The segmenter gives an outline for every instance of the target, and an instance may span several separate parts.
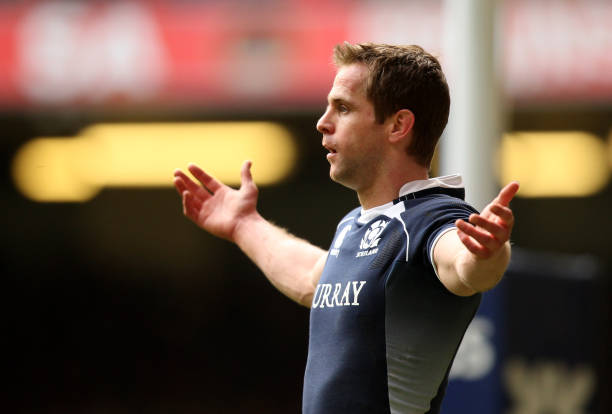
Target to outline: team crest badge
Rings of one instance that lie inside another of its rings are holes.
[[[360,250],[365,250],[369,249],[376,248],[381,238],[381,235],[384,230],[389,222],[389,221],[381,219],[371,224],[361,241],[360,246]]]

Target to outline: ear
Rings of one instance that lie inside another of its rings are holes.
[[[391,121],[389,139],[390,143],[396,143],[402,141],[410,136],[414,126],[415,118],[413,112],[407,109],[401,109],[391,116]]]

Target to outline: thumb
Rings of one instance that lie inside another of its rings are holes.
[[[254,185],[252,175],[250,169],[252,165],[252,161],[248,160],[243,163],[241,170],[241,188],[242,188],[249,185]]]
[[[518,191],[520,185],[517,181],[513,181],[506,185],[500,192],[497,198],[497,201],[504,206],[508,206],[515,195]]]

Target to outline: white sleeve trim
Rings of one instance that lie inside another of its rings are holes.
[[[434,260],[433,253],[434,255],[434,250],[437,243],[442,236],[450,231],[455,230],[456,230],[456,226],[452,225],[452,226],[446,228],[440,231],[435,238],[432,244],[429,254],[429,259],[435,274],[438,279],[439,280],[440,280]]]

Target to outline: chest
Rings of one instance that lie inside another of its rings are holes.
[[[333,309],[350,308],[359,308],[360,312],[374,312],[383,302],[387,272],[392,264],[405,250],[405,242],[406,238],[399,222],[386,218],[381,218],[365,225],[361,225],[352,221],[339,226],[331,246],[328,259],[313,298],[312,309],[332,311]]]

